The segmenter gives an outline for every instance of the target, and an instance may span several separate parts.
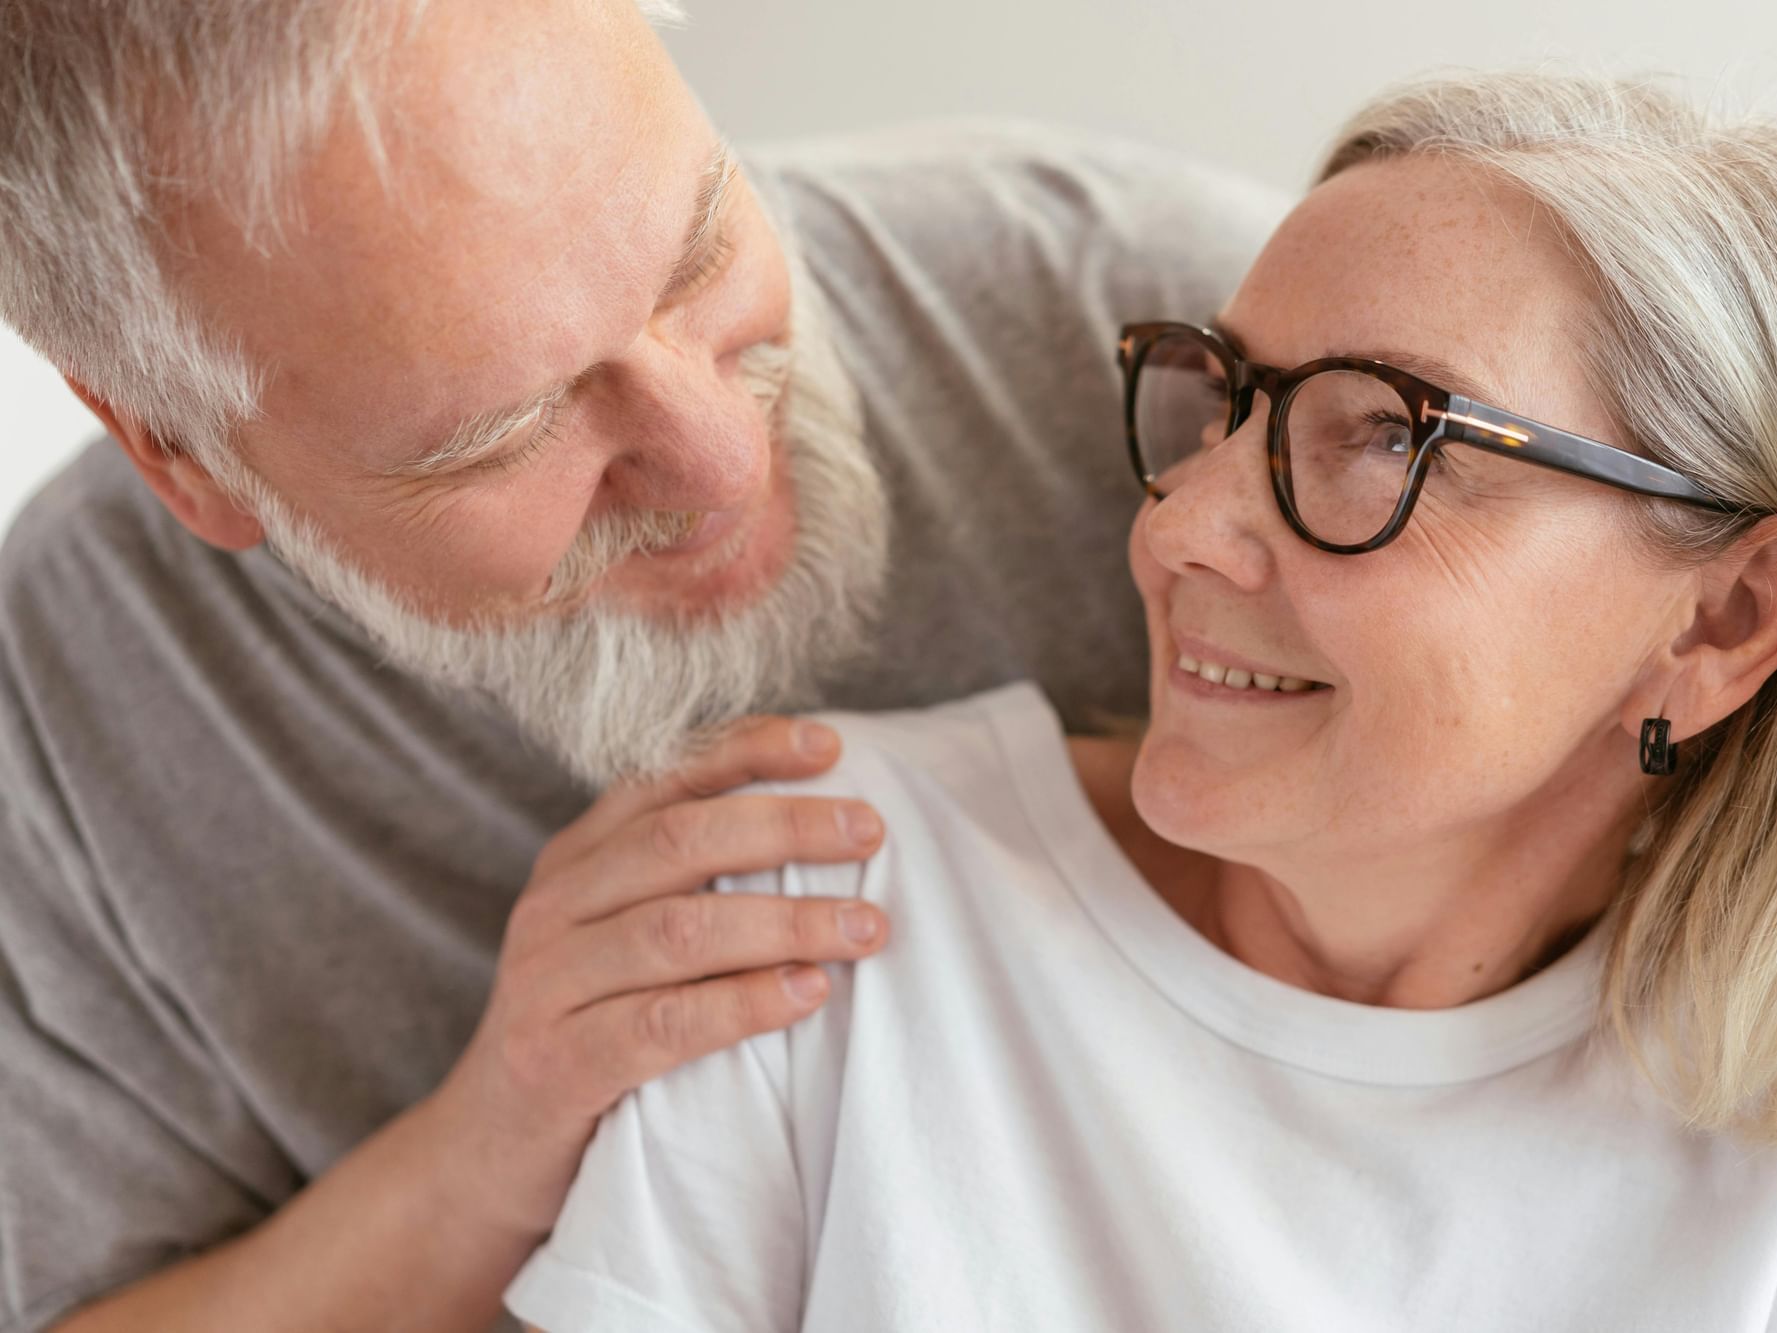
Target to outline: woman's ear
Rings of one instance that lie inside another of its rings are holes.
[[[179,451],[166,445],[133,416],[116,411],[83,384],[64,375],[67,384],[116,440],[148,486],[180,523],[201,540],[227,551],[242,551],[258,545],[265,537],[258,519],[240,508],[204,467]]]
[[[1671,646],[1672,673],[1662,713],[1671,720],[1674,740],[1698,735],[1746,704],[1777,669],[1777,519],[1766,519],[1722,555],[1699,569],[1700,583],[1692,621]]]

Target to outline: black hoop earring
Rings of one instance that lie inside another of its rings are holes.
[[[1643,721],[1640,738],[1640,767],[1643,772],[1650,775],[1669,776],[1676,771],[1678,755],[1678,744],[1669,740],[1670,722],[1663,718],[1650,718]]]

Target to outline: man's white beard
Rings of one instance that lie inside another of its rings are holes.
[[[242,469],[227,481],[262,522],[271,548],[319,594],[363,628],[396,666],[433,684],[485,694],[511,714],[527,734],[592,786],[665,772],[718,726],[753,711],[789,710],[816,704],[819,679],[865,647],[886,578],[889,538],[887,494],[864,445],[861,404],[834,348],[818,293],[800,267],[794,269],[791,349],[762,345],[742,355],[742,371],[769,418],[793,487],[796,524],[793,552],[780,579],[747,605],[695,619],[601,607],[593,600],[568,610],[545,608],[521,624],[451,627],[421,616],[403,599],[356,568],[255,476]],[[590,524],[551,577],[546,602],[570,602],[620,559],[662,549],[689,531],[689,515],[628,513]]]

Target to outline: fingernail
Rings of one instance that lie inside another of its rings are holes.
[[[879,927],[877,915],[873,910],[860,903],[843,904],[838,910],[838,923],[841,934],[849,942],[860,945],[869,943],[876,937]]]
[[[799,1004],[810,1004],[824,997],[827,986],[825,974],[819,967],[800,965],[780,968],[780,981],[787,995]]]
[[[881,819],[871,807],[859,804],[851,804],[838,807],[838,819],[842,834],[856,845],[868,845],[880,837],[883,831]]]
[[[837,744],[837,736],[829,727],[816,723],[802,721],[795,724],[792,735],[793,745],[799,753],[812,758],[818,758],[831,754]]]

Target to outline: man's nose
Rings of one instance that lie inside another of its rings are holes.
[[[1266,438],[1266,402],[1260,394],[1249,416],[1232,435],[1199,453],[1171,491],[1147,517],[1145,538],[1156,561],[1177,573],[1190,566],[1216,571],[1243,590],[1256,591],[1269,579],[1272,568],[1271,542],[1282,524],[1270,486]]]
[[[607,367],[605,429],[611,433],[613,454],[603,480],[615,498],[628,507],[682,511],[714,511],[740,507],[760,494],[771,469],[771,438],[766,415],[747,383],[741,357],[723,355],[708,346],[686,345],[647,336],[625,360]]]

